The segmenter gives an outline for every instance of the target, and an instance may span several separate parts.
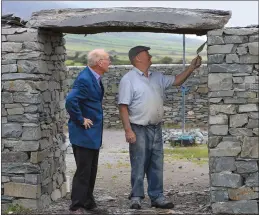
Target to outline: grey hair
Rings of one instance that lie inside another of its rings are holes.
[[[105,53],[104,49],[95,49],[93,50],[88,53],[87,60],[87,64],[90,66],[95,66],[100,59],[102,59]]]

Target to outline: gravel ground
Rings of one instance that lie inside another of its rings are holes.
[[[150,201],[146,193],[146,197],[143,201],[141,210],[135,210],[129,209],[129,203],[128,196],[130,192],[130,166],[128,150],[128,143],[125,142],[124,132],[121,130],[104,130],[103,147],[100,152],[99,161],[99,166],[94,194],[98,205],[98,208],[91,211],[86,211],[86,214],[211,214],[211,210],[209,202],[209,184],[208,163],[199,165],[193,162],[179,160],[175,160],[171,157],[165,155],[164,172],[164,185],[165,195],[174,202],[175,206],[174,210],[163,210],[150,207]],[[35,214],[69,214],[70,194],[69,192],[66,198],[61,199],[42,210],[32,211]],[[73,154],[67,154],[66,158],[67,166],[67,176],[69,176],[71,183],[75,169],[75,164]],[[145,180],[145,193],[147,185],[145,178]]]

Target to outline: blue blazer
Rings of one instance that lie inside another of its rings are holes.
[[[88,67],[87,67],[82,71],[80,72],[73,85],[72,89],[67,96],[65,106],[68,113],[70,117],[68,122],[68,126],[70,143],[83,147],[93,149],[98,149],[102,146],[103,123],[103,116],[102,101],[104,93],[104,89],[102,83],[100,87],[96,79]],[[85,129],[84,124],[84,118],[92,119],[93,125],[89,128]]]

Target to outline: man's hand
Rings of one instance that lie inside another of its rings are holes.
[[[82,124],[86,127],[84,128],[87,129],[91,127],[92,124],[93,126],[93,123],[90,119],[84,118],[84,124]]]
[[[125,132],[126,141],[129,143],[135,143],[136,141],[136,137],[135,133],[131,130]]]
[[[200,56],[196,56],[198,57],[195,57],[192,61],[190,66],[194,69],[196,69],[200,67],[201,66],[202,58]]]

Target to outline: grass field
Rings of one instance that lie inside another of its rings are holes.
[[[86,36],[82,35],[69,34],[65,36],[66,42],[66,47],[68,56],[75,56],[76,52],[78,52],[80,56],[86,55],[90,50],[97,48],[102,48],[109,52],[111,56],[116,56],[120,60],[124,61],[128,61],[128,56],[127,54],[130,48],[137,45],[143,45],[151,47],[150,53],[153,57],[154,62],[159,60],[164,57],[168,57],[172,58],[174,62],[181,60],[183,55],[182,35],[167,34],[147,33],[143,33],[123,32],[121,33],[104,33]],[[186,37],[186,61],[188,62],[196,56],[196,51],[199,46],[205,41]],[[201,55],[205,61],[206,58],[206,51],[202,51]],[[68,64],[72,62],[67,61]],[[206,50],[206,47],[203,49]]]

